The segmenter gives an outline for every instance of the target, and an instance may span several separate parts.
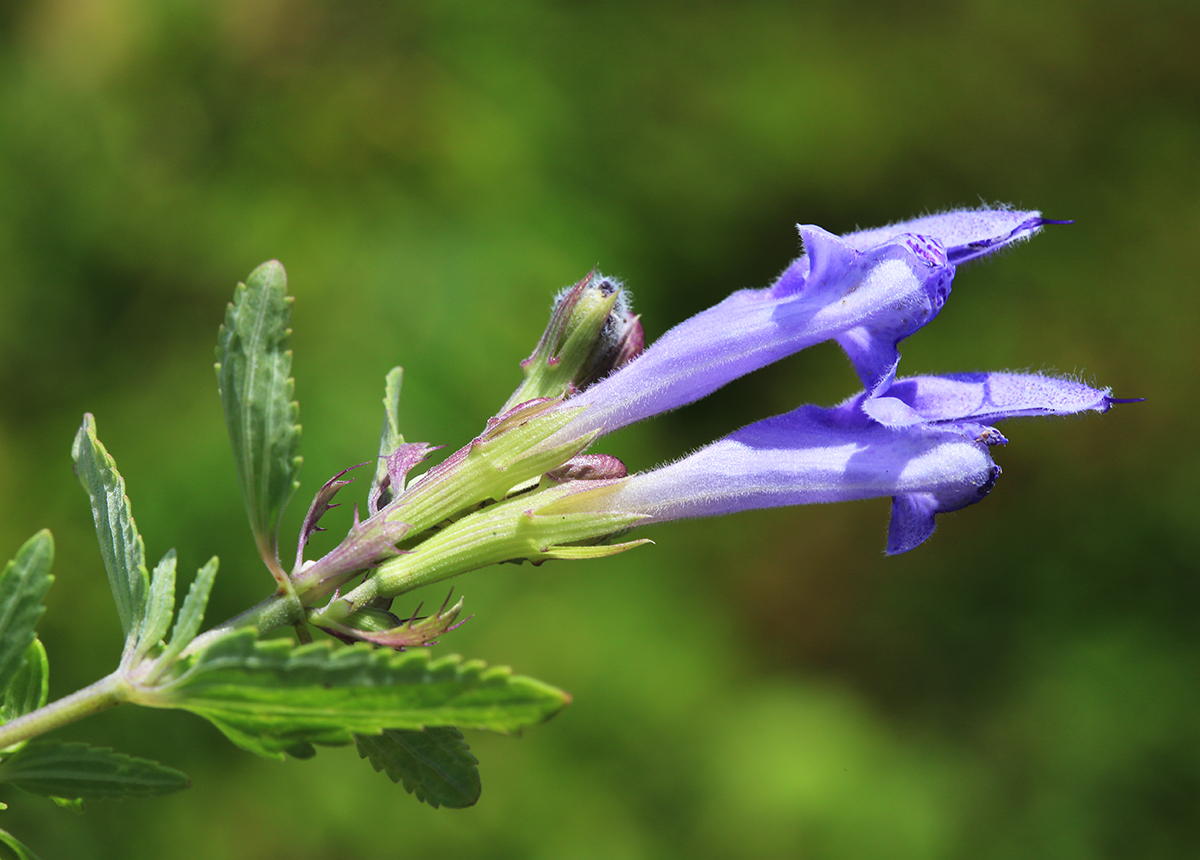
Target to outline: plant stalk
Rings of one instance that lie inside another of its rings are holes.
[[[87,687],[0,726],[0,750],[29,739],[127,701],[130,697],[131,687],[119,669]]]

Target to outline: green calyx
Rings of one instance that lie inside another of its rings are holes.
[[[588,447],[595,437],[594,433],[575,437],[560,445],[548,447],[541,444],[571,423],[581,410],[563,407],[557,401],[544,400],[525,403],[490,421],[485,432],[417,480],[387,507],[386,520],[409,524],[409,536],[419,535],[427,529],[482,503],[503,500],[516,488],[561,465]]]
[[[496,563],[526,560],[536,564],[551,559],[579,559],[612,555],[648,542],[644,539],[613,545],[599,545],[605,538],[630,528],[645,517],[640,514],[620,512],[571,512],[569,498],[580,490],[577,486],[550,484],[472,513],[433,534],[408,552],[382,563],[362,585],[332,602],[317,616],[346,617],[375,598],[396,596],[416,588]],[[606,486],[589,489],[589,493],[606,493]]]
[[[608,373],[640,351],[640,326],[628,310],[627,295],[618,282],[594,272],[558,296],[549,322],[532,355],[521,364],[525,379],[505,404],[505,411],[520,403],[539,398],[567,396]],[[636,329],[635,350],[629,350],[630,335]]]

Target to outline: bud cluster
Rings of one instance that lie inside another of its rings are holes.
[[[625,466],[613,456],[582,454],[598,435],[595,431],[569,429],[581,410],[567,402],[570,397],[637,357],[643,346],[642,330],[619,283],[594,272],[558,295],[548,325],[532,355],[521,364],[525,379],[480,435],[411,482],[407,475],[435,449],[423,443],[405,443],[395,427],[393,405],[399,382],[398,368],[390,377],[380,459],[368,501],[368,519],[355,522],[343,544],[323,558],[305,563],[302,550],[335,493],[347,483],[339,473],[318,492],[303,527],[291,583],[306,608],[327,595],[335,595],[322,609],[309,609],[307,621],[337,636],[400,648],[428,643],[454,626],[462,602],[423,619],[403,621],[389,611],[391,600],[401,593],[492,563],[527,560],[538,564],[552,558],[582,558],[614,554],[646,541],[595,547],[596,542],[645,518],[642,514],[610,512],[559,513],[554,505],[582,485],[624,478]],[[342,587],[365,571],[364,581],[342,595]]]

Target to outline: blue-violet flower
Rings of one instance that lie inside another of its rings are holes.
[[[955,211],[840,236],[810,225],[798,227],[805,251],[768,288],[740,291],[671,329],[642,353],[641,328],[619,295],[620,284],[595,273],[560,296],[546,334],[524,366],[526,379],[481,436],[420,477],[408,482],[404,474],[427,449],[404,447],[388,460],[388,493],[370,504],[371,518],[351,533],[363,548],[384,527],[407,530],[360,585],[309,619],[345,631],[363,608],[414,588],[501,560],[597,557],[645,542],[595,545],[635,525],[768,507],[891,496],[893,501],[887,553],[908,552],[932,534],[936,515],[968,506],[988,494],[1000,472],[988,449],[1007,440],[993,425],[1006,418],[1107,411],[1116,401],[1109,390],[1042,374],[974,373],[896,379],[899,343],[935,318],[948,298],[957,267],[1029,238],[1050,222],[1034,211],[988,209]],[[757,421],[669,465],[630,475],[615,457],[583,453],[601,436],[628,424],[685,405],[758,368],[828,339],[844,348],[864,388],[832,409],[809,406]],[[298,575],[314,593],[330,591],[361,565],[358,553],[344,564],[312,565]]]
[[[560,432],[562,436],[591,432],[601,434],[703,397],[735,378],[818,342],[835,339],[846,352],[866,389],[839,406],[825,409],[808,405],[748,426],[670,465],[585,489],[569,507],[579,511],[594,503],[604,510],[643,514],[642,524],[766,507],[892,496],[893,505],[887,552],[896,554],[914,548],[932,534],[935,514],[960,509],[984,497],[1000,472],[986,449],[1007,441],[991,424],[1004,418],[1107,410],[1116,401],[1109,390],[1039,374],[982,373],[895,379],[899,342],[935,318],[948,297],[956,267],[1032,236],[1048,223],[1037,211],[959,210],[838,237],[814,226],[799,226],[805,250],[768,289],[737,291],[722,302],[676,326],[626,366],[566,402],[586,409]]]
[[[812,225],[798,227],[806,252],[786,269],[770,288],[738,290],[723,301],[672,328],[628,365],[571,399],[572,405],[589,407],[568,431],[612,430],[700,399],[735,379],[822,341],[834,339],[844,348],[870,394],[878,394],[893,380],[898,360],[897,343],[934,319],[949,295],[956,266],[1034,235],[1047,222],[1038,212],[1002,210],[961,210],[839,237]]]
[[[1107,389],[1097,390],[1076,381],[1029,374],[982,373],[902,379],[892,384],[887,397],[886,420],[876,420],[863,409],[870,399],[865,391],[832,409],[809,406],[753,423],[672,464],[629,477],[603,496],[602,508],[647,516],[639,525],[683,518],[720,515],[749,509],[892,496],[893,503],[887,553],[908,552],[933,532],[935,514],[958,510],[984,498],[1001,472],[989,455],[987,447],[1007,441],[989,422],[1026,415],[1060,415],[1086,411],[1106,412],[1114,401]]]

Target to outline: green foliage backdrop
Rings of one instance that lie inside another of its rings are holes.
[[[183,571],[222,558],[209,618],[235,613],[271,591],[246,525],[212,371],[213,345],[235,282],[268,257],[284,261],[294,295],[294,370],[303,426],[303,487],[282,531],[291,540],[308,496],[333,472],[375,456],[384,372],[405,365],[401,423],[406,439],[458,447],[508,395],[547,315],[550,293],[598,265],[631,286],[650,338],[736,287],[765,285],[798,251],[795,221],[844,232],[950,206],[1005,201],[1071,220],[1011,254],[961,271],[942,317],[904,346],[903,372],[1041,368],[1076,373],[1149,401],[1097,419],[1013,423],[996,492],[983,504],[944,519],[932,541],[905,557],[882,558],[887,502],[765,512],[651,530],[657,545],[602,561],[493,568],[459,581],[474,619],[437,649],[488,658],[571,691],[576,702],[550,724],[519,739],[468,734],[483,764],[483,798],[473,810],[428,809],[342,749],[279,765],[244,754],[191,715],[118,709],[59,733],[180,767],[195,787],[165,799],[92,803],[80,818],[21,795],[2,823],[47,858],[288,858],[437,856],[469,858],[1170,858],[1200,855],[1200,722],[1195,424],[1200,316],[1195,260],[1200,232],[1200,13],[1188,2],[639,2],[279,0],[14,0],[0,5],[0,540],[5,558],[42,526],[56,532],[56,581],[41,628],[57,697],[109,670],[121,643],[85,499],[70,471],[70,443],[84,411],[95,412],[125,477],[151,559],[176,546]],[[733,385],[704,403],[615,436],[613,449],[635,469],[678,455],[746,422],[808,402],[834,403],[858,388],[845,358],[823,346]]]

